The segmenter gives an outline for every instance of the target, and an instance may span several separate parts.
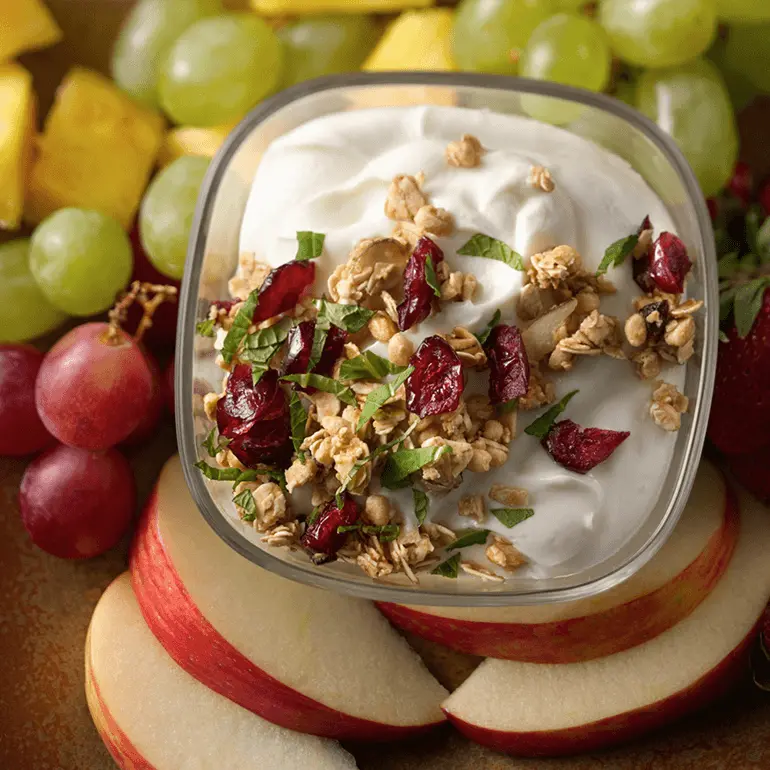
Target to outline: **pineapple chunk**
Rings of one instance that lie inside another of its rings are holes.
[[[158,158],[158,165],[164,167],[181,156],[191,155],[212,158],[234,127],[231,125],[203,128],[183,126],[172,129],[165,136]]]
[[[419,11],[409,11],[402,14],[389,25],[380,41],[364,63],[362,69],[369,71],[415,70],[455,70],[456,66],[451,55],[451,38],[453,19],[453,11],[449,7]]]
[[[62,32],[55,20],[41,0],[0,0],[0,57],[0,61],[4,61],[26,51],[44,48],[60,41],[63,37]]]
[[[17,229],[20,224],[24,203],[26,180],[28,175],[35,132],[35,100],[31,74],[17,63],[0,64],[0,177],[3,181],[0,187],[0,229]]]
[[[434,5],[436,0],[251,0],[251,5],[254,10],[265,15],[296,15],[326,13],[353,13],[357,14],[372,13],[395,13],[407,8],[426,8]]]
[[[39,139],[37,156],[33,164],[25,210],[25,218],[34,225],[59,208],[71,206],[95,209],[112,216],[128,229],[131,225],[163,139],[164,122],[160,115],[134,102],[110,81],[97,73],[83,68],[73,68],[65,78],[57,93],[55,102],[47,118],[44,133]]]

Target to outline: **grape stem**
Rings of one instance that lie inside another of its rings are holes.
[[[158,307],[166,301],[176,301],[178,290],[173,286],[134,281],[128,291],[124,293],[109,312],[109,327],[105,341],[117,344],[120,340],[122,332],[121,326],[125,322],[128,310],[136,301],[141,306],[143,313],[135,331],[134,340],[139,343],[146,332],[152,325],[152,318]]]

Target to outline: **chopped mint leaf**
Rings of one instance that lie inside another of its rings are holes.
[[[482,257],[502,262],[516,270],[525,271],[524,258],[516,252],[503,242],[499,240],[478,232],[457,251],[458,255]]]
[[[328,302],[322,299],[317,302],[318,310],[317,322],[323,320],[351,333],[355,333],[361,330],[373,316],[375,312],[358,305],[346,305]]]
[[[494,327],[499,324],[502,314],[500,309],[497,309],[492,318],[485,328],[480,333],[475,335],[482,346],[485,344]]]
[[[239,358],[252,364],[252,376],[253,384],[256,385],[269,368],[269,363],[285,341],[289,330],[283,325],[279,324],[256,332],[252,334],[248,334],[244,337],[243,346],[239,353]]]
[[[300,448],[305,438],[307,417],[308,413],[296,391],[292,390],[289,406],[291,433],[291,438],[294,449],[300,459],[304,462],[304,454]]]
[[[385,383],[374,390],[369,394],[363,406],[357,426],[357,430],[360,431],[379,408],[395,395],[400,386],[407,380],[414,370],[414,366],[409,366],[401,372],[390,382]]]
[[[380,379],[390,374],[401,374],[407,367],[394,364],[387,359],[369,351],[364,351],[358,356],[343,361],[340,367],[339,376],[341,380]]]
[[[441,297],[441,289],[433,262],[431,256],[428,254],[425,264],[425,276],[426,282],[431,289],[432,289],[435,296],[440,299]]]
[[[458,552],[446,560],[435,567],[430,574],[442,576],[447,578],[456,579],[458,575],[461,556]]]
[[[496,508],[489,511],[506,527],[510,528],[524,521],[534,515],[534,509],[530,508]]]
[[[256,504],[253,496],[250,490],[246,489],[233,497],[233,503],[237,506],[242,509],[241,518],[243,521],[252,522],[256,519]]]
[[[298,248],[295,259],[299,261],[304,261],[319,257],[322,253],[325,238],[325,234],[316,233],[309,231],[298,231],[297,236]]]
[[[740,286],[735,293],[733,308],[736,328],[739,337],[744,338],[749,334],[762,307],[765,290],[770,286],[770,277],[765,276],[753,280]]]
[[[281,379],[285,381],[294,382],[305,388],[312,387],[322,391],[332,393],[338,397],[342,402],[349,405],[356,406],[357,402],[353,391],[342,383],[328,377],[313,373],[284,375]]]
[[[322,356],[330,326],[328,323],[318,319],[314,328],[314,334],[311,349],[311,353],[308,362],[307,371],[309,372],[313,370],[319,362]]]
[[[382,542],[390,542],[396,539],[400,533],[400,526],[397,524],[391,524],[376,526],[359,523],[349,525],[342,525],[337,528],[337,533],[343,534],[355,531],[360,531],[364,534],[376,536]]]
[[[573,390],[567,394],[557,403],[550,408],[542,415],[529,425],[525,430],[526,433],[539,439],[543,439],[549,432],[557,418],[564,410],[569,402],[578,392],[578,390]]]
[[[500,412],[505,414],[516,410],[518,406],[518,398],[508,401],[503,403],[499,405]]]
[[[231,481],[235,484],[245,481],[256,480],[257,471],[253,470],[243,470],[236,468],[219,468],[208,465],[205,461],[200,461],[194,464],[203,474],[207,479],[218,481]]]
[[[222,355],[225,362],[229,364],[237,353],[242,341],[247,334],[255,313],[259,300],[259,289],[254,289],[246,299],[233,320],[233,323],[224,340],[222,350]]]
[[[223,436],[219,436],[217,428],[213,427],[206,438],[202,443],[202,446],[206,449],[209,456],[213,458],[218,454],[218,452],[226,448],[231,441]]]
[[[306,525],[309,526],[315,523],[315,521],[318,519],[324,507],[319,505],[314,507],[311,512],[308,516],[306,520]]]
[[[423,524],[427,515],[429,504],[429,499],[427,494],[423,491],[416,488],[412,489],[415,516],[419,525]]]
[[[473,529],[467,531],[460,535],[457,539],[447,546],[447,550],[455,550],[474,545],[485,544],[490,531],[489,529]]]
[[[608,271],[610,267],[618,267],[623,264],[628,255],[634,250],[639,240],[639,235],[635,233],[618,240],[607,247],[602,260],[596,272],[597,277],[603,275]]]
[[[444,455],[452,452],[451,446],[446,445],[430,447],[423,447],[412,449],[402,449],[389,455],[387,459],[380,478],[382,486],[389,488],[398,488],[401,483],[408,479],[410,475],[423,467],[438,460]]]
[[[196,333],[200,336],[212,338],[215,336],[215,323],[213,319],[207,319],[196,324]]]

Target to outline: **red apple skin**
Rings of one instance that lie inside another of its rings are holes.
[[[391,603],[377,603],[378,608],[398,628],[464,653],[480,656],[535,663],[573,663],[607,656],[644,643],[670,628],[692,612],[712,590],[727,567],[735,547],[739,526],[738,506],[734,491],[726,484],[725,521],[698,557],[673,580],[651,593],[595,614],[551,622],[530,624],[479,622],[448,618],[423,612],[413,608]]]
[[[563,756],[593,751],[626,742],[660,727],[666,726],[675,720],[701,708],[725,694],[737,682],[749,673],[751,652],[760,626],[759,621],[738,646],[713,669],[684,690],[647,706],[577,727],[560,730],[516,733],[492,730],[465,722],[444,709],[452,725],[469,739],[499,752],[522,756]]]
[[[101,738],[113,759],[121,770],[157,770],[154,765],[150,764],[139,752],[119,726],[110,712],[103,700],[92,667],[90,656],[90,636],[86,642],[85,679],[85,688],[87,704],[94,723]]]
[[[195,604],[181,581],[165,548],[158,526],[159,495],[156,487],[140,521],[130,558],[132,585],[144,618],[155,636],[178,665],[206,686],[272,723],[305,733],[343,740],[382,741],[398,740],[421,734],[444,722],[415,726],[394,726],[357,718],[330,708],[292,689],[271,676],[246,658],[209,623]]]

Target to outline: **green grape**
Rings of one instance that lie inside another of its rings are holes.
[[[157,106],[157,83],[159,66],[173,43],[187,28],[200,19],[222,12],[220,0],[141,0],[130,13],[120,31],[113,50],[111,65],[112,75],[118,86],[137,100],[149,106]]]
[[[726,64],[734,72],[743,76],[759,91],[770,92],[770,24],[756,24],[752,25],[731,25],[725,48],[724,58]]]
[[[766,0],[717,0],[717,13],[720,20],[731,22],[753,22],[770,21],[770,3]]]
[[[719,37],[708,52],[707,56],[719,69],[724,80],[735,110],[739,111],[750,104],[760,91],[750,80],[745,73],[727,58],[727,39]]]
[[[640,76],[637,85],[637,108],[670,134],[678,144],[695,172],[705,196],[709,197],[717,194],[731,177],[738,153],[738,138],[733,109],[723,81],[717,68],[709,60],[697,59],[680,68],[647,71]]]
[[[462,0],[457,9],[453,28],[452,43],[455,60],[461,69],[482,72],[506,74],[516,74],[521,51],[533,30],[554,12],[553,0]]]
[[[553,0],[554,10],[559,11],[575,12],[580,10],[587,5],[590,0]]]
[[[323,16],[304,18],[289,24],[279,30],[278,35],[284,43],[285,57],[285,67],[282,83],[285,87],[319,76],[358,70],[379,37],[379,29],[373,17],[362,15],[341,15],[337,16]]]
[[[139,227],[142,244],[151,262],[162,274],[177,280],[182,278],[190,232],[199,190],[209,164],[209,159],[195,156],[184,156],[176,160],[160,171],[148,188],[140,208]]]
[[[90,316],[104,311],[112,306],[118,293],[125,288],[131,276],[133,265],[133,252],[128,236],[119,223],[113,218],[93,210],[64,207],[48,217],[35,229],[31,239],[30,268],[35,279],[49,301],[59,309],[74,316]]]
[[[283,67],[282,43],[265,21],[255,15],[233,13],[199,21],[186,30],[174,44],[160,70],[159,87],[160,103],[169,116],[177,123],[196,126],[220,125],[238,120],[259,101],[273,91],[281,79]]]
[[[698,56],[708,48],[716,35],[716,17],[715,0],[617,0],[601,0],[599,8],[599,21],[608,32],[614,53],[620,58],[630,63],[647,67],[670,67],[682,64]]]
[[[30,271],[29,259],[30,245],[29,239],[24,238],[11,241],[0,245],[0,342],[24,342],[43,335],[60,325],[68,317],[51,304],[42,292]]]
[[[610,78],[611,55],[605,32],[597,23],[588,18],[572,14],[560,13],[542,23],[535,29],[522,53],[520,74],[526,77],[579,87],[594,91],[600,91],[606,88]],[[522,99],[522,106],[533,117],[549,122],[565,123],[576,119],[582,111],[582,107],[552,100],[548,98],[525,95]]]

